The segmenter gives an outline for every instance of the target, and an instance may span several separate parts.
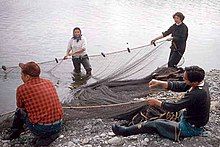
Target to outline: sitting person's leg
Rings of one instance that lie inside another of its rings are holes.
[[[21,109],[17,108],[15,112],[15,113],[11,129],[11,133],[7,136],[2,139],[8,140],[12,140],[18,138],[20,135],[24,130],[24,128],[23,128],[27,118],[27,115],[25,111]]]
[[[139,134],[150,133],[157,133],[164,137],[174,140],[179,140],[179,135],[180,135],[178,127],[178,123],[176,122],[163,119],[157,119],[159,120],[150,121],[128,127],[119,126],[117,125],[113,125],[112,128],[113,132],[117,135],[127,136]]]
[[[57,124],[47,125],[40,125],[36,124],[34,125],[29,122],[27,122],[27,125],[28,127],[35,136],[35,140],[34,138],[33,144],[40,146],[46,146],[53,142],[55,139],[59,137],[59,133],[61,130],[61,128],[62,122],[56,123]]]
[[[203,127],[197,127],[192,125],[183,118],[183,116],[181,116],[181,121],[180,119],[179,127],[181,131],[181,136],[185,137],[189,137],[202,135],[204,131],[205,131]]]

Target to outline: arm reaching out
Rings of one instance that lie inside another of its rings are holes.
[[[149,88],[152,88],[161,87],[165,89],[169,88],[168,87],[168,82],[164,81],[163,81],[152,79],[149,83]]]
[[[156,41],[165,37],[162,35],[157,37],[151,41],[151,45],[153,45],[155,42]]]

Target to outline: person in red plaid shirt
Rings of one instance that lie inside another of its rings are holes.
[[[48,145],[58,137],[61,129],[63,114],[61,103],[59,101],[58,95],[54,86],[52,82],[48,80],[39,77],[41,71],[39,65],[34,62],[29,62],[25,64],[21,63],[19,65],[21,69],[21,78],[24,83],[17,88],[16,97],[17,107],[11,130],[13,130],[11,134],[4,139],[10,140],[18,138],[23,131],[24,130],[23,126],[25,123],[32,133],[36,136],[32,143],[37,146]]]

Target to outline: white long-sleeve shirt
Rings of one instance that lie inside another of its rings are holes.
[[[85,49],[85,51],[81,52],[82,53],[77,53],[72,56],[77,57],[78,57],[86,55],[87,53],[86,51],[87,43],[86,38],[83,36],[81,36],[81,41],[80,39],[77,43],[77,40],[72,38],[70,40],[68,44],[67,51],[67,53],[70,51],[74,52],[82,49]]]

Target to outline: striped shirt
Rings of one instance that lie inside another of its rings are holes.
[[[61,104],[59,101],[58,95],[55,88],[52,83],[48,80],[37,77],[32,79],[21,85],[17,88],[16,96],[17,106],[18,108],[22,108],[26,110],[28,115],[29,121],[34,124],[41,123],[52,123],[59,120],[63,118],[63,112]]]

